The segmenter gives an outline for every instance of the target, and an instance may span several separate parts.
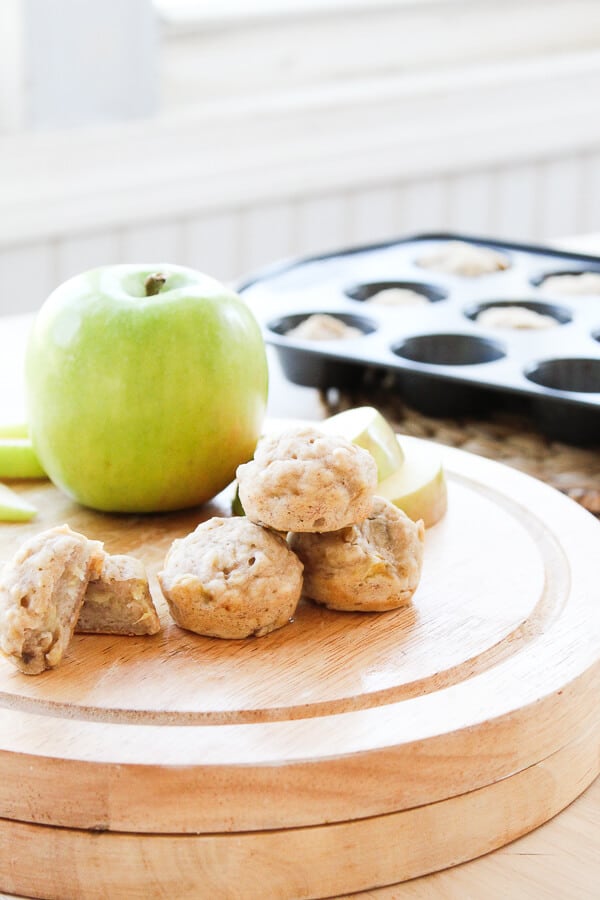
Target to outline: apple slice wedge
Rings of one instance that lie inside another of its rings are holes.
[[[390,424],[374,407],[362,406],[343,411],[320,422],[318,427],[329,434],[337,434],[371,453],[377,465],[379,482],[386,479],[403,465],[404,453]]]
[[[34,450],[31,440],[26,437],[5,437],[0,439],[0,478],[9,479],[40,478],[47,477]]]
[[[378,485],[377,494],[392,502],[406,513],[414,521],[422,519],[426,528],[431,527],[443,517],[447,508],[447,486],[440,455],[434,446],[402,438],[404,451],[404,462],[398,470]]]
[[[246,516],[245,511],[241,502],[239,495],[239,486],[236,480],[235,491],[234,496],[231,503],[231,511],[233,516]]]
[[[14,421],[8,421],[0,422],[0,439],[11,438],[27,438],[29,434],[28,425],[22,421],[16,420]]]
[[[37,512],[36,508],[22,497],[6,485],[0,484],[0,521],[9,522],[24,522],[29,521],[34,518]]]

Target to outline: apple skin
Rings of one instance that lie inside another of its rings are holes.
[[[9,479],[45,478],[46,474],[39,462],[29,438],[25,437],[18,437],[4,438],[0,437],[0,478]]]
[[[215,495],[233,479],[237,466],[251,458],[261,430],[266,406],[268,380],[266,354],[260,329],[245,301],[215,280],[186,267],[165,265],[117,265],[88,271],[67,281],[52,293],[36,317],[27,349],[26,382],[29,424],[34,448],[49,478],[69,496],[86,506],[103,511],[137,513],[166,511],[199,505]],[[145,297],[144,280],[159,271],[167,280],[157,294]]]
[[[20,495],[4,484],[0,484],[0,522],[25,522],[29,521],[35,517],[37,513],[36,507],[31,504]]]

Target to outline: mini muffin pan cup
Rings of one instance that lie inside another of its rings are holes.
[[[600,271],[599,257],[560,252],[547,248],[448,233],[434,233],[282,263],[263,270],[239,286],[261,324],[266,342],[276,347],[285,375],[294,383],[321,389],[357,387],[364,381],[366,371],[377,370],[393,374],[394,387],[411,407],[432,416],[482,415],[500,406],[524,412],[550,437],[575,444],[600,443],[600,295],[551,294],[542,287],[548,275]],[[506,256],[510,267],[490,274],[472,276],[449,274],[422,267],[416,260],[449,241],[460,241],[498,251]],[[522,306],[553,317],[557,325],[544,329],[518,329],[478,324],[477,315],[489,306]],[[310,315],[329,314],[360,330],[361,335],[347,339],[309,340],[288,333]],[[396,307],[369,302],[370,297],[382,290],[395,287],[416,290],[428,301],[422,304]]]

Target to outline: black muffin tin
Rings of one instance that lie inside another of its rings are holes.
[[[550,295],[542,286],[548,275],[600,271],[600,258],[542,247],[450,233],[433,233],[286,262],[265,269],[238,286],[260,321],[266,341],[276,347],[285,373],[293,383],[322,389],[356,387],[375,369],[393,375],[394,387],[408,404],[431,416],[481,415],[500,406],[526,413],[548,436],[576,444],[600,443],[600,295]],[[497,250],[507,257],[509,268],[476,277],[447,274],[420,267],[416,259],[447,241],[461,241]],[[481,309],[502,304],[523,306],[554,317],[557,326],[542,330],[489,327],[475,321]],[[299,339],[287,331],[314,313],[328,313],[359,329],[362,335],[348,339],[322,341]],[[405,307],[389,307],[366,302],[374,293],[389,287],[407,287],[425,295],[428,304]]]

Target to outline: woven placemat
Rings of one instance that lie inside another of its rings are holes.
[[[320,394],[327,416],[355,406],[368,405],[376,407],[398,432],[456,447],[512,466],[547,483],[570,497],[596,516],[600,516],[600,446],[581,448],[550,440],[532,429],[531,422],[523,416],[501,412],[492,413],[486,420],[466,417],[449,419],[428,417],[408,407],[398,394],[383,385],[372,384],[352,390],[331,389]]]

